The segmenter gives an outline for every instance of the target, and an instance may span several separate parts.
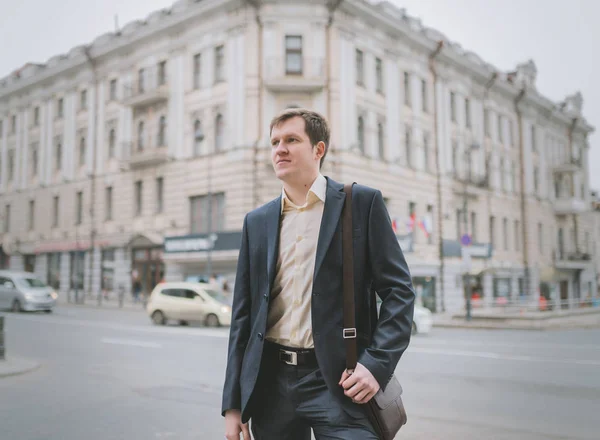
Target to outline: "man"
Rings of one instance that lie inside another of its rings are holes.
[[[410,339],[414,302],[414,293],[408,268],[391,225],[381,192],[354,184],[352,199],[356,327],[359,363],[352,375],[344,371],[346,354],[343,336],[342,249],[341,214],[345,199],[343,185],[321,175],[320,168],[327,152],[330,136],[327,122],[320,114],[304,109],[290,109],[275,117],[271,123],[271,157],[277,178],[283,182],[282,194],[271,202],[247,214],[244,222],[234,295],[222,413],[225,417],[226,439],[237,440],[241,431],[245,440],[251,439],[248,423],[250,418],[254,437],[258,440],[310,440],[310,428],[318,439],[377,440],[363,407],[381,387],[385,387]],[[374,290],[383,299],[378,320],[376,314]]]

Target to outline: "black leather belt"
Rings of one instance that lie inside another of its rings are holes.
[[[314,349],[295,348],[283,346],[266,340],[265,347],[265,354],[272,360],[276,360],[281,363],[289,365],[314,367],[318,366],[315,351]]]

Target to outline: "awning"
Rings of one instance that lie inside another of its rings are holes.
[[[147,233],[134,235],[127,244],[128,247],[133,248],[140,248],[149,247],[162,246],[164,241],[164,237],[159,234],[151,232],[145,232]]]

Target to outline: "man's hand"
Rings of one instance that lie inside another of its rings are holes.
[[[248,423],[241,423],[241,412],[238,410],[227,410],[225,417],[225,438],[228,440],[239,440],[239,436],[240,432],[243,433],[243,440],[252,440],[252,439],[248,425]]]
[[[380,385],[368,369],[358,362],[353,374],[349,374],[345,369],[339,382],[339,384],[345,389],[344,394],[352,399],[353,402],[359,404],[365,404],[377,393],[380,388]]]

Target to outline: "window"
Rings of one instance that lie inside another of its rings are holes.
[[[302,36],[285,36],[285,64],[286,74],[302,74]]]
[[[202,125],[200,120],[196,119],[194,122],[194,141],[193,156],[197,156],[201,155],[202,151],[202,145],[203,139],[201,139],[202,129]]]
[[[85,137],[82,136],[80,140],[79,149],[79,165],[82,166],[85,164],[86,145],[86,141]]]
[[[509,236],[508,225],[508,220],[509,219],[505,218],[503,220],[503,235],[504,245],[504,249],[506,252],[509,248],[509,239],[508,234]]]
[[[164,190],[164,181],[163,177],[158,177],[156,180],[156,212],[161,214],[164,210],[164,200],[163,196]]]
[[[158,86],[162,86],[162,85],[166,84],[166,78],[167,74],[166,69],[166,61],[161,61],[158,65]]]
[[[78,225],[82,224],[83,214],[83,193],[84,192],[80,191],[76,193],[76,224]]]
[[[477,229],[477,216],[476,212],[471,212],[471,239],[473,243],[477,242],[477,236],[478,238]]]
[[[115,286],[114,283],[115,261],[115,249],[102,249],[101,254],[101,289],[104,291],[114,291]]]
[[[508,131],[509,143],[510,145],[514,145],[514,135],[513,130],[514,130],[513,126],[513,122],[512,120],[508,120]]]
[[[10,230],[11,210],[11,206],[12,205],[9,204],[5,205],[4,225],[4,232],[9,234]]]
[[[376,79],[376,91],[379,93],[383,93],[383,66],[382,61],[379,57],[375,59]]]
[[[47,282],[49,286],[56,290],[60,290],[60,280],[61,264],[60,266],[61,253],[49,253],[47,257]]]
[[[157,141],[158,141],[157,145],[160,147],[164,146],[166,141],[166,118],[164,115],[160,117],[159,122],[159,128],[158,137]]]
[[[3,121],[4,120],[0,119],[0,137],[4,136],[3,135]]]
[[[451,122],[457,122],[456,102],[456,97],[455,92],[450,92],[450,108],[451,118]]]
[[[537,151],[536,136],[536,128],[532,123],[530,131],[531,150],[535,152]]]
[[[412,128],[406,125],[405,130],[405,146],[406,162],[407,166],[411,167],[413,166],[412,149],[412,143],[411,134]]]
[[[357,126],[357,141],[358,147],[363,154],[365,151],[365,135],[364,118],[361,116],[358,117]]]
[[[38,157],[39,143],[33,143],[31,146],[31,176],[32,178],[37,176],[38,168]]]
[[[35,224],[35,201],[30,199],[29,204],[29,213],[28,230],[30,231],[34,230]]]
[[[486,137],[490,137],[490,112],[488,109],[484,109],[484,121],[483,119],[484,127],[484,133]]]
[[[215,151],[221,151],[224,145],[224,122],[222,114],[218,113],[215,119]]]
[[[410,107],[411,105],[411,98],[410,79],[410,75],[408,72],[404,72],[404,105]]]
[[[198,233],[218,232],[223,230],[225,221],[224,214],[224,207],[225,197],[224,193],[217,193],[210,196],[207,195],[190,197],[190,230],[191,234]],[[211,199],[212,203],[208,204]]]
[[[64,100],[63,98],[59,98],[57,101],[57,118],[59,118],[59,119],[64,117]]]
[[[53,199],[53,216],[52,227],[56,228],[57,226],[58,228],[59,220],[59,206],[60,208],[59,201],[59,196],[54,196]]]
[[[145,122],[141,121],[138,124],[138,129],[137,150],[139,151],[143,151],[144,147],[145,129],[144,123]]]
[[[427,243],[429,244],[433,244],[433,235],[432,226],[431,228],[433,221],[433,206],[431,205],[427,205],[427,216],[425,220],[425,228],[427,236]]]
[[[470,100],[467,98],[465,98],[465,124],[466,128],[471,128],[472,125],[471,116]]]
[[[461,241],[462,233],[462,229],[463,219],[462,210],[460,209],[456,209],[456,234],[457,240]]]
[[[499,114],[497,117],[498,131],[498,139],[500,143],[503,143],[504,141],[503,122],[503,118],[502,115]]]
[[[84,285],[85,265],[85,252],[81,251],[75,252],[70,252],[70,273],[69,277],[70,283],[70,288],[73,289],[82,290]]]
[[[365,86],[364,85],[364,58],[363,53],[362,51],[357,49],[355,53],[356,59],[356,81],[357,85]]]
[[[515,249],[516,251],[520,251],[520,224],[518,220],[514,220],[514,231],[515,237],[514,235]]]
[[[196,89],[200,89],[201,85],[201,54],[199,53],[194,55],[193,60],[193,88]]]
[[[11,149],[11,150],[8,151],[8,181],[13,181],[14,179],[15,159],[14,155],[15,151]]]
[[[105,192],[105,221],[109,221],[113,219],[113,188],[111,187],[106,187]]]
[[[425,113],[429,112],[428,111],[428,98],[427,83],[425,79],[421,79],[421,90],[422,110]]]
[[[111,79],[109,85],[109,94],[110,100],[114,100],[113,101],[117,99],[117,80],[115,79]]]
[[[539,171],[538,167],[534,167],[533,175],[534,185],[534,190],[535,194],[538,194],[539,190]]]
[[[59,171],[61,170],[62,160],[62,145],[58,137],[55,141],[55,171]]]
[[[452,144],[452,166],[453,172],[455,176],[458,176],[458,153],[459,155],[458,146],[458,141],[453,139]]]
[[[516,184],[517,173],[516,170],[516,166],[515,162],[511,161],[511,165],[510,178],[511,178],[510,183],[511,187],[510,191],[516,192],[517,189]]]
[[[506,177],[505,160],[503,159],[499,159],[499,164],[500,170],[499,168],[500,181],[500,185],[502,191],[506,190]]]
[[[492,248],[494,248],[495,244],[495,218],[494,216],[490,216],[489,221],[489,238]]]
[[[145,72],[143,68],[138,70],[138,93],[144,93],[145,91]]]
[[[80,93],[80,110],[84,110],[87,109],[87,90],[82,90]]]
[[[38,125],[39,127],[40,119],[40,111],[39,107],[35,107],[34,110],[33,125],[37,127]]]
[[[219,82],[223,82],[225,79],[225,62],[224,45],[219,45],[221,46],[216,47],[214,52],[215,56],[215,61],[214,59],[215,66],[215,70],[214,74],[215,78],[215,83]]]
[[[541,255],[543,252],[543,246],[544,248],[543,239],[543,225],[542,223],[538,223],[538,245],[538,249]]]
[[[379,122],[378,125],[377,129],[378,141],[378,148],[379,158],[384,159],[385,157],[385,148],[384,135],[385,137],[384,130],[384,126],[382,122]]]
[[[142,181],[136,181],[135,184],[135,215],[139,217],[142,213],[142,207],[143,209],[142,202],[143,190]]]
[[[109,159],[114,158],[115,156],[116,140],[116,136],[115,129],[111,128],[109,132],[109,142],[108,155]]]
[[[430,167],[429,166],[430,159],[429,155],[430,151],[430,138],[429,133],[425,132],[423,135],[423,167],[425,171],[429,171]]]

